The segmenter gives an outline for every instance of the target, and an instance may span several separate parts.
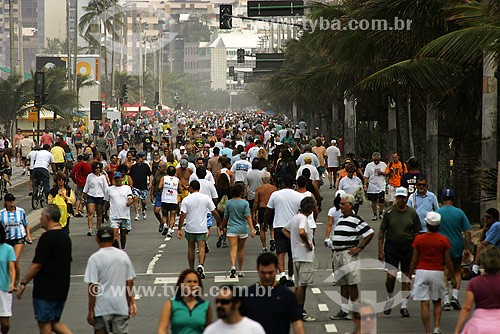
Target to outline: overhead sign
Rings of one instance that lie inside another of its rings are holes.
[[[284,54],[282,53],[256,53],[256,68],[257,72],[260,70],[276,70],[282,67],[282,66],[284,59]]]
[[[79,55],[77,58],[77,74],[85,75],[89,75],[89,80],[95,81],[99,81],[99,55]],[[36,55],[36,70],[48,69],[56,67],[66,68],[67,56],[65,55]],[[73,62],[71,61],[70,67],[73,68]]]
[[[251,17],[288,16],[300,16],[304,15],[304,1],[248,1],[247,5],[248,9],[248,16]]]
[[[29,110],[28,119],[28,120],[30,123],[34,123],[38,122],[38,110],[35,108]]]

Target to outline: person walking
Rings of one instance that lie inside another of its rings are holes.
[[[182,227],[186,221],[185,235],[188,245],[188,263],[190,268],[194,270],[194,261],[195,247],[197,244],[199,251],[198,257],[199,259],[199,264],[196,269],[202,278],[205,278],[204,268],[205,254],[205,245],[207,238],[207,232],[208,232],[206,216],[207,211],[212,213],[220,225],[221,221],[216,209],[215,205],[210,197],[204,194],[200,193],[200,183],[196,180],[191,182],[189,188],[190,194],[182,201],[180,209],[181,213],[178,226],[178,238],[183,239]]]
[[[402,317],[410,317],[407,306],[410,289],[411,278],[409,274],[410,265],[413,253],[412,242],[422,228],[416,210],[406,205],[408,193],[407,189],[403,187],[398,187],[395,192],[396,204],[387,209],[383,217],[378,235],[378,259],[385,262],[387,273],[386,281],[387,299],[384,309],[384,314],[390,315],[394,300],[394,289],[396,281],[397,270],[400,269],[402,273],[402,286],[403,298],[400,311]]]
[[[422,225],[422,233],[427,232],[426,227],[425,218],[427,213],[438,210],[439,206],[436,196],[431,192],[427,190],[428,186],[427,179],[423,176],[419,176],[416,185],[418,190],[408,197],[408,201],[407,205],[415,209],[416,210]]]
[[[137,222],[140,218],[139,213],[139,200],[141,201],[142,211],[142,215],[144,220],[147,218],[146,209],[148,190],[151,186],[152,182],[151,175],[152,175],[151,170],[148,164],[144,163],[144,159],[145,155],[142,153],[138,153],[136,163],[131,166],[129,174],[133,181],[133,186],[132,191],[134,195],[134,205],[136,214],[135,219]]]
[[[332,190],[336,185],[337,174],[339,169],[340,163],[340,150],[336,146],[336,140],[332,140],[330,143],[331,145],[326,149],[327,153],[327,168],[328,176],[330,187]]]
[[[49,192],[48,200],[48,204],[54,203],[54,204],[58,205],[61,211],[61,218],[60,223],[63,228],[63,231],[69,234],[70,217],[69,212],[76,200],[75,195],[73,191],[67,183],[67,178],[65,173],[59,171],[56,175],[55,180],[56,184]]]
[[[60,210],[58,206],[54,204],[49,204],[42,209],[40,219],[41,225],[47,231],[41,235],[38,242],[33,260],[17,291],[17,298],[20,300],[27,284],[34,278],[33,299],[33,305],[35,317],[38,323],[40,334],[48,334],[54,332],[62,334],[71,334],[72,332],[65,324],[60,321],[69,290],[70,284],[70,273],[72,257],[72,250],[71,239],[62,229],[59,222],[60,218]]]
[[[241,297],[236,294],[236,289],[231,286],[222,286],[215,301],[217,309],[218,320],[208,326],[203,333],[206,334],[230,334],[234,333],[245,334],[266,334],[262,326],[257,322],[241,315],[240,311],[241,301]]]
[[[167,238],[172,238],[173,229],[175,222],[176,213],[178,209],[178,195],[181,191],[181,187],[179,179],[175,177],[176,173],[176,168],[173,166],[168,166],[167,171],[166,169],[167,174],[161,178],[159,182],[159,186],[158,190],[161,194],[162,222],[163,222],[162,231],[162,235],[167,236]]]
[[[270,251],[274,253],[275,249],[274,230],[272,224],[269,225],[265,224],[264,216],[268,202],[270,197],[273,192],[277,191],[277,187],[271,184],[271,174],[268,172],[264,172],[262,175],[262,180],[263,184],[256,189],[255,194],[254,203],[252,209],[252,213],[253,221],[257,222],[256,226],[260,224],[260,238],[263,248],[263,252],[267,252],[266,233],[269,228],[270,234]],[[256,231],[257,234],[257,228]]]
[[[113,247],[113,243],[116,237],[112,227],[104,226],[97,230],[96,240],[99,246],[99,250],[91,255],[87,262],[84,277],[84,282],[88,284],[88,310],[87,321],[94,329],[95,333],[128,333],[128,322],[129,318],[135,316],[137,309],[132,290],[135,273],[132,263],[127,253]],[[125,289],[125,294],[115,293],[116,289],[121,287]],[[108,191],[112,190],[112,186]]]
[[[451,245],[450,254],[454,269],[455,277],[457,285],[452,287],[452,296],[450,301],[448,282],[451,278],[445,267],[445,283],[447,287],[444,297],[443,304],[443,311],[450,311],[452,308],[459,311],[461,308],[458,296],[461,283],[461,269],[462,259],[469,260],[471,255],[470,251],[471,247],[471,233],[472,227],[465,213],[460,209],[454,206],[455,193],[452,189],[448,188],[442,192],[442,207],[435,211],[441,215],[441,223],[439,229],[439,233],[447,237]],[[465,248],[464,245],[464,235],[465,237]]]
[[[248,231],[250,227],[252,239],[255,235],[255,230],[253,226],[248,202],[242,198],[244,190],[244,185],[240,183],[236,183],[232,190],[232,199],[227,201],[223,220],[222,222],[223,226],[227,226],[227,236],[229,240],[230,250],[230,258],[231,264],[230,277],[232,278],[236,277],[236,273],[240,277],[244,277],[243,269],[244,253],[244,249],[245,243],[248,237]],[[236,272],[236,257],[238,254],[238,272]]]
[[[10,329],[10,318],[12,315],[12,294],[15,288],[15,278],[16,272],[15,268],[16,258],[13,247],[6,243],[7,237],[5,229],[1,228],[0,231],[0,332],[4,334],[8,333]]]
[[[415,277],[412,294],[414,300],[421,302],[421,317],[427,334],[431,333],[430,316],[430,302],[432,299],[434,319],[434,325],[433,334],[441,334],[440,324],[442,309],[441,298],[443,297],[446,287],[443,279],[444,275],[444,267],[447,266],[452,278],[453,283],[456,287],[456,282],[453,270],[453,266],[450,255],[450,250],[451,246],[448,238],[438,233],[441,220],[441,214],[434,212],[428,212],[425,218],[426,228],[426,232],[416,237],[413,242],[412,246],[414,250],[408,278],[415,273]]]
[[[92,173],[88,175],[83,191],[83,192],[87,197],[87,206],[88,228],[87,236],[92,236],[93,232],[93,221],[94,211],[96,212],[97,230],[103,222],[103,215],[104,197],[108,187],[108,182],[106,176],[102,171],[102,164],[98,162],[94,162],[91,167],[92,169]]]
[[[395,200],[395,192],[397,188],[401,186],[401,179],[403,174],[408,172],[407,169],[406,164],[400,161],[400,157],[398,152],[393,152],[392,157],[393,161],[388,164],[383,174],[389,177],[389,181],[387,187],[387,198],[389,207],[392,206]]]
[[[387,166],[385,163],[380,161],[380,157],[381,157],[379,152],[374,152],[372,155],[373,162],[367,164],[364,174],[364,189],[367,193],[368,200],[370,200],[372,204],[373,217],[371,221],[375,221],[378,219],[382,219],[382,215],[384,210],[385,196],[385,190],[386,184],[384,171],[386,170]],[[377,213],[377,203],[378,205],[378,216]]]
[[[70,176],[73,181],[76,185],[76,192],[75,217],[83,217],[80,211],[81,204],[84,202],[83,194],[83,190],[85,186],[87,177],[92,172],[92,168],[88,163],[89,157],[86,153],[77,157],[78,162],[71,171]]]
[[[164,303],[161,313],[158,328],[158,334],[167,334],[170,326],[172,334],[181,334],[185,333],[198,334],[202,334],[206,327],[212,323],[212,309],[209,302],[201,298],[203,291],[203,286],[200,275],[197,271],[190,269],[185,269],[179,276],[176,285],[176,295]]]

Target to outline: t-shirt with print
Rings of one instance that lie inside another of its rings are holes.
[[[449,240],[444,236],[438,233],[425,233],[416,237],[412,243],[412,247],[417,250],[419,254],[418,263],[416,269],[444,271],[444,251],[451,248]]]
[[[107,188],[104,199],[110,203],[109,211],[109,215],[110,219],[130,219],[130,207],[127,207],[126,205],[129,199],[133,197],[132,191],[129,185],[123,185],[118,187],[114,186]]]
[[[249,204],[246,200],[240,199],[231,199],[226,202],[226,206],[224,214],[224,218],[229,218],[227,231],[229,233],[244,234],[248,234],[248,224],[246,218],[248,216],[250,216],[250,211]]]
[[[178,192],[179,180],[178,178],[174,176],[174,177],[167,175],[163,177],[163,185],[161,198],[161,202],[164,203],[177,204],[178,202]]]
[[[401,186],[401,178],[403,174],[407,172],[406,165],[399,161],[398,163],[392,162],[390,162],[385,170],[385,173],[389,173],[389,184],[392,186],[397,187]]]
[[[4,244],[0,244],[0,290],[5,291],[9,291],[10,284],[11,282],[10,277],[9,266],[9,262],[15,262],[16,258],[14,250],[12,246],[6,243],[2,243]]]
[[[365,168],[364,177],[368,179],[368,186],[367,193],[372,193],[377,194],[381,192],[385,191],[385,187],[386,183],[385,179],[385,175],[379,175],[378,173],[379,171],[384,172],[387,167],[384,162],[380,161],[377,165],[373,162],[369,163]]]

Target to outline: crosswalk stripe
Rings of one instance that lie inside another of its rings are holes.
[[[329,333],[334,333],[338,332],[337,328],[335,324],[325,324],[325,328],[328,334]]]
[[[311,292],[314,294],[321,294],[321,290],[318,288],[311,288]]]
[[[161,249],[166,247],[166,244],[162,244],[158,247]]]
[[[215,276],[214,281],[215,283],[228,282],[239,282],[239,277],[231,278],[227,276]]]
[[[319,311],[324,312],[328,312],[329,310],[328,306],[326,305],[328,304],[318,304],[318,307]]]
[[[156,278],[155,279],[154,284],[174,284],[177,282],[178,278],[176,277],[158,277]]]

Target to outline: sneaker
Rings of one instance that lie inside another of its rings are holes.
[[[243,271],[238,271],[238,277],[245,277],[245,275]]]
[[[383,313],[386,315],[390,315],[391,313],[394,300],[393,298],[389,298],[391,299],[387,299],[385,305],[384,304],[384,309]]]
[[[143,217],[144,221],[147,217],[146,211],[144,210],[142,211]]]
[[[199,249],[200,248],[196,247],[196,254],[199,254]]]
[[[349,313],[342,311],[344,310],[339,310],[339,311],[336,315],[332,316],[329,317],[330,320],[352,320],[352,318]]]
[[[217,248],[221,248],[222,244],[223,236],[222,233],[218,238],[218,242],[217,240],[216,246]]]
[[[89,229],[87,233],[87,236],[92,236],[92,229]]]
[[[443,306],[443,311],[451,311],[452,309],[450,303],[445,303]]]
[[[441,334],[442,333],[440,328],[435,328],[433,332],[433,334]]]
[[[410,315],[409,312],[407,308],[401,308],[400,311],[400,313],[403,318],[407,318],[411,316]]]
[[[229,246],[227,242],[223,242],[222,244],[222,248],[228,248]]]
[[[372,219],[372,221],[376,221],[378,218],[379,217],[375,214]]]
[[[255,233],[256,235],[260,234],[260,227],[261,226],[257,225],[255,227]]]
[[[457,298],[453,297],[452,298],[450,302],[451,307],[452,306],[454,310],[461,310],[461,306]]]
[[[138,221],[140,218],[139,214],[136,214],[135,219],[135,221]]]
[[[262,251],[262,253],[264,253],[268,251],[266,247],[264,247]]]
[[[169,229],[165,223],[163,226],[162,235],[165,236],[168,234],[169,230]]]
[[[287,280],[286,276],[282,276],[279,281],[279,283],[286,286],[288,280]]]
[[[23,177],[26,173],[26,171],[23,171],[22,175]]]
[[[172,238],[173,229],[172,231],[172,229],[168,229],[167,227],[167,232],[166,234],[167,238]]]
[[[383,214],[381,214],[383,213],[379,214],[379,219],[382,220],[383,218]]]
[[[304,310],[302,314],[302,320],[305,322],[312,322],[316,321],[316,318],[313,317],[307,314],[305,310]]]
[[[333,189],[333,186],[331,185],[330,184],[329,189]]]
[[[275,240],[274,239],[270,239],[270,251],[273,252],[276,250]]]
[[[199,264],[197,268],[197,272],[199,273],[201,278],[203,279],[205,278],[204,267],[202,264]]]
[[[290,279],[286,281],[286,287],[294,287],[295,285],[294,286],[294,281]]]
[[[159,225],[159,227],[158,232],[161,233],[163,232],[164,226],[161,222]]]
[[[236,269],[234,268],[232,268],[230,272],[230,278],[235,278],[236,276]]]

